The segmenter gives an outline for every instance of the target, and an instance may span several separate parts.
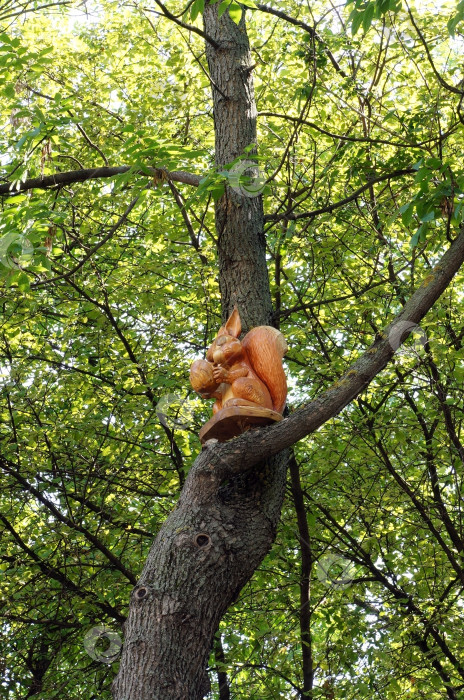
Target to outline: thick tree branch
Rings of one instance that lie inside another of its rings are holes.
[[[89,180],[113,177],[117,175],[126,173],[132,168],[129,166],[116,166],[112,167],[91,168],[57,173],[48,176],[32,178],[18,183],[6,183],[0,185],[0,195],[12,196],[20,192],[35,189],[46,189],[55,187],[68,185]],[[158,168],[148,167],[144,170],[140,170],[134,171],[134,175],[152,175],[157,178],[161,177],[170,180],[198,187],[201,176],[182,171],[174,171],[170,172]]]

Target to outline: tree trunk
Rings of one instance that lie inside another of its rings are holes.
[[[234,305],[238,304],[244,332],[254,326],[270,324],[272,311],[265,251],[263,204],[259,192],[247,192],[237,183],[233,187],[227,186],[225,194],[216,205],[216,229],[218,238],[219,278],[222,302],[223,321],[227,318]],[[207,42],[206,51],[212,86],[214,110],[216,166],[219,170],[244,154],[246,148],[253,145],[253,149],[246,154],[246,162],[253,161],[256,153],[257,141],[256,121],[257,111],[254,96],[252,59],[245,24],[245,12],[238,26],[229,18],[228,11],[218,20],[218,5],[206,5],[204,13],[205,30],[221,47],[217,50]],[[235,166],[239,169],[246,166],[243,159]]]
[[[267,553],[274,539],[284,493],[288,456],[286,452],[258,465],[251,471],[224,481],[221,469],[204,469],[209,456],[203,452],[188,475],[177,506],[165,522],[151,549],[139,581],[132,593],[119,674],[113,686],[114,700],[201,700],[209,689],[207,665],[215,633],[222,617]],[[234,305],[238,305],[245,330],[253,326],[270,323],[272,309],[265,255],[262,196],[249,197],[238,188],[228,188],[216,207],[220,285],[224,320]],[[213,89],[217,165],[222,168],[243,153],[245,147],[256,142],[256,109],[252,80],[251,59],[244,17],[238,26],[225,14],[218,19],[218,5],[207,5],[204,15],[205,31],[218,42],[218,50],[207,44],[207,55]]]

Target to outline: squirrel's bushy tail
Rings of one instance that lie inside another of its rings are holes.
[[[287,391],[287,385],[282,363],[282,359],[288,348],[284,337],[281,332],[270,326],[261,326],[252,329],[245,337],[242,342],[248,356],[251,366],[257,375],[267,387],[270,393],[274,410],[281,414],[285,406]]]

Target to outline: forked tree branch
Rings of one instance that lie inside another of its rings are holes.
[[[404,340],[423,318],[450,283],[464,261],[464,225],[459,234],[439,262],[410,298],[396,317],[376,338],[373,343],[359,359],[351,365],[342,377],[317,398],[282,421],[271,426],[248,432],[227,443],[219,444],[215,443],[201,453],[189,473],[180,501],[193,498],[198,502],[198,498],[207,500],[224,479],[245,471],[262,461],[291,446],[316,430],[356,398],[386,366],[393,356],[396,348],[392,338]]]
[[[180,20],[179,17],[170,12],[166,6],[159,0],[154,0],[156,5],[161,9],[161,13],[156,13],[169,19],[179,26],[202,37],[207,42],[217,50],[220,49],[220,44],[216,41],[208,34],[194,25],[190,25]],[[143,8],[144,10],[153,12],[153,10],[149,8]]]

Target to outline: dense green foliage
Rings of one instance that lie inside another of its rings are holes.
[[[120,633],[130,593],[155,533],[175,503],[188,468],[200,447],[197,432],[211,408],[192,395],[187,378],[190,361],[204,353],[220,323],[213,203],[231,172],[215,173],[212,103],[202,37],[141,5],[102,0],[87,9],[0,6],[1,133],[0,185],[71,170],[127,165],[132,170],[119,176],[2,197],[0,220],[1,303],[0,338],[0,422],[1,456],[0,527],[2,698],[106,699],[117,666],[92,659],[84,649],[84,635],[98,625]],[[272,7],[300,20],[300,26],[258,9],[247,9],[258,109],[260,169],[270,179],[264,191],[269,270],[276,319],[288,340],[289,409],[294,410],[342,375],[427,275],[460,227],[464,192],[462,86],[463,4],[372,0],[337,6],[318,0],[306,8],[294,0],[275,0]],[[464,686],[464,573],[462,399],[464,364],[461,273],[392,363],[357,401],[296,448],[301,482],[290,484],[277,542],[221,625],[221,640],[211,658],[212,698],[218,698],[217,670],[226,670],[233,698],[300,698],[302,647],[309,649],[314,671],[314,699],[355,700],[458,697]],[[151,175],[147,168],[188,171],[206,178],[198,190]],[[200,29],[203,4],[197,0],[182,17],[182,2],[169,2],[170,11]],[[307,542],[296,515],[301,495],[311,538]],[[310,574],[307,630],[299,629]],[[238,16],[245,4],[221,8]]]

